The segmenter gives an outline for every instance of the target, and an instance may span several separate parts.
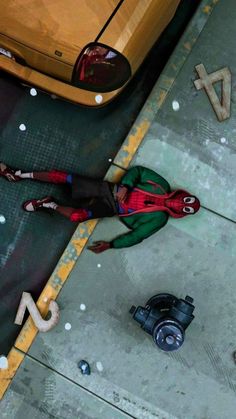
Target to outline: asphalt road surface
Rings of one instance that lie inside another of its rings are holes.
[[[183,0],[174,19],[153,49],[134,78],[117,100],[105,107],[97,110],[84,108],[53,98],[49,95],[40,92],[34,97],[30,95],[28,87],[21,86],[17,80],[12,79],[1,73],[0,78],[0,160],[14,167],[27,171],[57,168],[68,171],[96,177],[103,177],[122,143],[176,44],[200,1]],[[7,355],[19,332],[20,326],[13,325],[16,312],[23,291],[31,292],[33,298],[37,299],[74,231],[76,225],[56,214],[50,215],[42,212],[31,214],[25,213],[20,206],[26,199],[39,198],[49,194],[64,204],[68,201],[65,188],[26,180],[12,185],[4,179],[0,179],[1,200],[0,205],[0,221],[5,217],[6,222],[0,225],[0,316],[1,320],[0,355]],[[27,127],[25,131],[18,130],[21,123]]]

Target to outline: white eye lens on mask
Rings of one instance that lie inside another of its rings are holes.
[[[186,207],[183,208],[183,212],[188,213],[189,214],[194,213],[194,208],[186,206]]]
[[[195,202],[195,197],[185,197],[184,199],[184,203],[189,204],[191,204]]]

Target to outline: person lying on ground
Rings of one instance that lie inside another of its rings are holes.
[[[131,230],[127,233],[121,235],[110,241],[98,241],[87,248],[96,253],[100,253],[111,248],[118,249],[135,245],[141,242],[159,230],[167,223],[169,216],[176,218],[182,218],[188,215],[196,214],[200,207],[199,198],[184,190],[175,190],[171,192],[170,185],[163,177],[152,170],[141,166],[136,166],[129,169],[117,185],[100,179],[94,179],[57,170],[25,173],[20,170],[15,170],[0,162],[0,176],[4,177],[11,182],[16,182],[24,179],[28,179],[59,184],[68,184],[71,188],[73,201],[76,205],[72,207],[63,206],[56,202],[54,198],[49,196],[38,199],[27,200],[23,205],[23,209],[28,212],[34,212],[40,210],[48,210],[55,211],[75,222],[79,223],[93,219],[117,215],[122,222]],[[81,204],[85,199],[90,200],[85,206]]]

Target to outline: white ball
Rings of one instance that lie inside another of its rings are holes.
[[[175,100],[172,102],[172,107],[174,111],[178,111],[180,108],[179,102]]]
[[[37,94],[37,90],[35,88],[31,88],[30,91],[30,95],[32,96],[36,96]]]
[[[6,218],[2,215],[0,215],[0,223],[2,224],[6,223]]]
[[[20,124],[19,128],[21,131],[25,131],[26,129],[26,128],[25,124]]]
[[[84,304],[80,304],[80,309],[81,311],[85,311],[86,309],[86,305]]]
[[[70,330],[72,326],[71,325],[70,323],[66,323],[65,326],[65,330]]]
[[[102,372],[104,368],[103,367],[102,363],[99,361],[97,363],[96,361],[96,366],[98,371],[101,372]]]

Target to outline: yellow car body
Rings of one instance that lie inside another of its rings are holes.
[[[0,0],[1,11],[0,18],[0,69],[18,78],[24,83],[78,104],[90,106],[101,106],[112,100],[124,87],[140,66],[150,49],[173,17],[180,0],[66,0],[35,0],[31,1],[23,0]],[[113,73],[117,82],[112,84]],[[107,73],[111,81],[106,83]]]

